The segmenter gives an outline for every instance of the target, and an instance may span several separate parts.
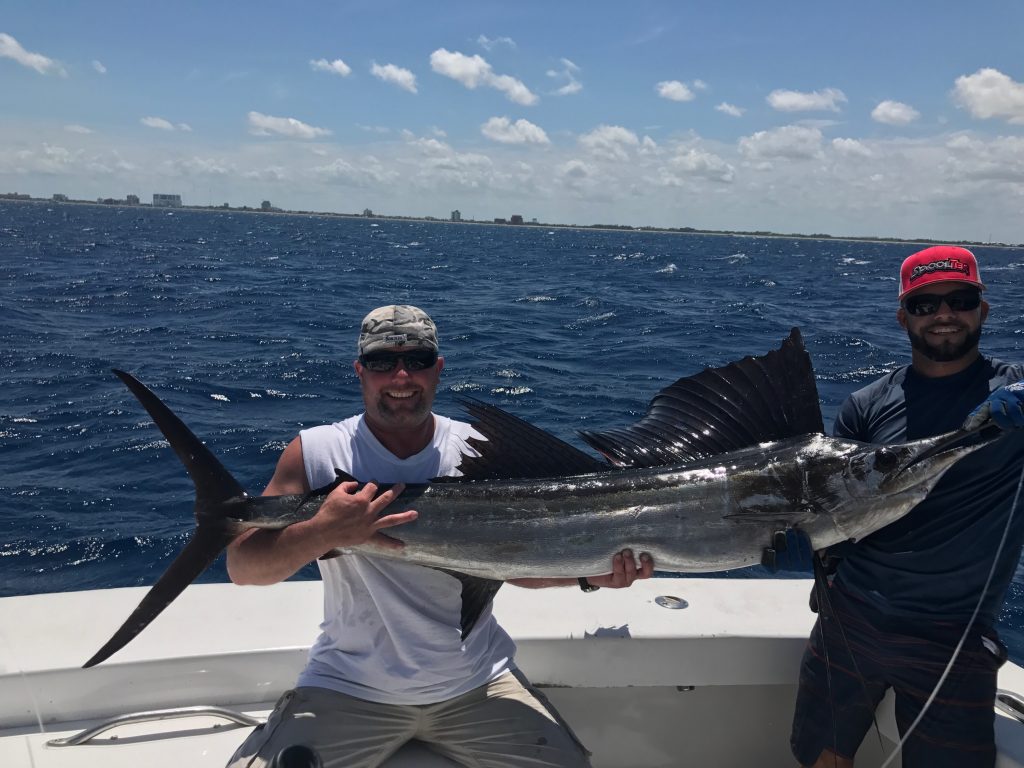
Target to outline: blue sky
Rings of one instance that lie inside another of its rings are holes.
[[[447,217],[453,208],[480,220],[519,214],[550,223],[619,224],[1024,242],[1024,4],[1017,0],[962,2],[759,3],[721,2],[291,2],[38,2],[8,3],[0,20],[0,190],[87,198],[180,193],[186,203],[258,206],[262,200],[293,209]]]

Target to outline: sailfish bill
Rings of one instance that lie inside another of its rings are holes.
[[[758,563],[781,532],[799,528],[818,550],[849,539],[858,539],[901,518],[928,494],[950,465],[1001,435],[998,429],[959,430],[906,444],[878,446],[824,436],[812,366],[797,328],[776,350],[678,380],[655,395],[643,419],[626,427],[580,434],[583,440],[602,454],[600,459],[492,405],[469,399],[461,401],[481,438],[469,440],[476,455],[463,456],[459,476],[406,487],[390,509],[417,509],[418,519],[391,532],[406,545],[400,550],[382,550],[366,543],[343,551],[399,559],[444,571],[462,582],[462,630],[465,637],[505,579],[536,577],[573,577],[606,573],[614,554],[626,548],[651,554],[659,571],[716,572]],[[335,483],[304,495],[249,496],[210,451],[156,395],[128,373],[115,371],[148,411],[191,476],[196,488],[194,536],[118,631],[84,666],[98,665],[134,638],[241,533],[252,528],[280,529],[311,518],[338,483],[354,479],[341,472]]]

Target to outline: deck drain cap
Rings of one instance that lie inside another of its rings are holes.
[[[685,600],[679,597],[668,595],[660,595],[655,598],[655,603],[661,607],[673,609],[682,609],[688,607],[688,602]]]

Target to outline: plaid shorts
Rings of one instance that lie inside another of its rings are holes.
[[[889,687],[894,688],[896,721],[901,736],[916,718],[941,677],[963,632],[965,626],[927,621],[900,625],[835,586],[829,590],[831,609],[820,614],[803,655],[791,740],[792,752],[801,765],[812,765],[825,748],[851,760],[873,723],[873,713]],[[997,672],[1007,655],[993,628],[972,630],[940,690],[904,746],[901,760],[904,768],[991,768],[995,764],[994,717]]]

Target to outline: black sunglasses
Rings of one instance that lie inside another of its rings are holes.
[[[438,357],[437,351],[425,350],[415,350],[413,351],[387,352],[377,352],[366,355],[360,355],[359,360],[360,364],[369,371],[380,373],[389,372],[395,369],[399,360],[403,361],[405,369],[410,372],[425,370],[432,367],[437,363]]]
[[[910,314],[916,316],[927,316],[937,313],[944,302],[951,311],[960,312],[970,311],[978,308],[981,302],[981,293],[976,289],[961,289],[944,295],[928,294],[917,294],[906,298],[903,303],[904,309]]]

